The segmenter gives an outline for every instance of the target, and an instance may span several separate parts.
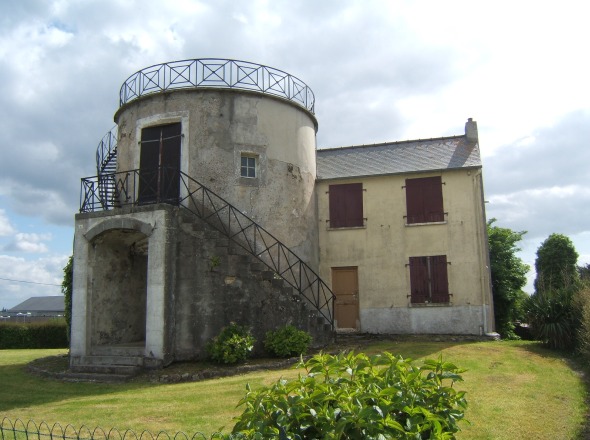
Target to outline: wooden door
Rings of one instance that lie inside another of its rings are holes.
[[[138,200],[139,204],[160,203],[178,203],[180,183],[179,177],[181,141],[181,123],[143,128],[142,133],[140,156],[140,166]]]
[[[358,267],[337,267],[332,269],[332,290],[336,297],[335,302],[335,316],[337,328],[346,328],[359,329],[359,300],[358,277]]]

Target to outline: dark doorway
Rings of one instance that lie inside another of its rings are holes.
[[[141,137],[138,204],[165,203],[178,204],[180,184],[179,174],[180,164],[181,138],[181,123],[170,124],[143,128]]]

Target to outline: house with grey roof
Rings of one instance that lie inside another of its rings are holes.
[[[463,135],[447,137],[317,150],[318,183],[316,190],[319,220],[320,277],[330,280],[335,297],[335,316],[336,328],[379,333],[483,334],[493,331],[493,313],[488,256],[481,162],[476,122],[469,118]]]

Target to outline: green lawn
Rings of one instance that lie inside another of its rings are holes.
[[[144,430],[193,433],[199,431],[207,435],[223,427],[228,431],[232,425],[232,418],[241,411],[235,406],[244,393],[247,382],[253,387],[270,384],[280,377],[295,377],[296,370],[261,371],[233,377],[192,383],[162,384],[140,381],[124,384],[67,383],[31,376],[23,370],[27,362],[36,358],[64,353],[64,350],[0,350],[0,418],[42,421],[52,424],[94,427],[99,426],[107,430],[114,427],[122,431],[131,429],[139,433]],[[436,358],[441,352],[444,358],[468,370],[463,376],[465,381],[457,385],[458,389],[466,390],[469,404],[466,417],[472,424],[463,424],[463,430],[457,437],[461,439],[575,439],[584,425],[587,408],[585,404],[586,388],[581,376],[569,366],[569,360],[532,342],[477,342],[469,343],[449,342],[381,341],[366,346],[362,350],[372,353],[386,350],[418,361],[428,358]]]

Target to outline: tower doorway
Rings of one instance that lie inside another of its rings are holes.
[[[181,127],[181,123],[147,127],[142,130],[140,145],[140,163],[138,201],[139,204],[163,203],[178,204],[180,185],[180,175]]]

